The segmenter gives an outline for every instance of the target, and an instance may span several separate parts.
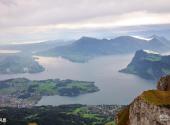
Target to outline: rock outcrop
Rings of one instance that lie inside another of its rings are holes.
[[[170,125],[170,108],[167,106],[170,104],[170,91],[169,93],[162,93],[168,96],[165,97],[169,100],[166,100],[162,101],[162,103],[157,104],[157,100],[158,102],[160,98],[156,99],[157,98],[156,96],[159,96],[159,92],[161,91],[146,91],[134,101],[131,105],[129,109],[129,125]],[[150,101],[145,98],[141,97],[143,96],[147,96],[153,92],[154,92],[155,96],[156,97],[152,97],[150,98],[154,100],[152,101]],[[163,98],[165,98],[164,97],[160,97]],[[155,103],[154,101],[155,99]]]
[[[162,55],[156,52],[148,50],[140,50],[136,51],[135,55],[132,60],[128,65],[127,67],[119,71],[121,72],[131,74],[137,75],[145,79],[155,80],[159,80],[162,76],[170,75],[170,56],[168,56]]]
[[[120,112],[117,114],[116,121],[117,124],[115,125],[170,125],[170,93],[169,86],[170,76],[165,76],[167,77],[162,77],[158,83],[158,90],[151,90],[145,91],[139,96],[128,106]],[[164,90],[166,91],[163,91]]]
[[[162,77],[159,81],[157,85],[157,89],[163,91],[170,91],[170,75],[163,77]]]

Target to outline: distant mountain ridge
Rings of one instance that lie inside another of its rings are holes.
[[[68,41],[68,42],[61,40],[48,40],[50,41],[45,41],[34,43],[29,43],[21,44],[23,43],[19,44],[7,44],[1,45],[0,43],[0,50],[18,50],[22,52],[20,53],[28,53],[26,54],[30,53],[34,53],[39,51],[43,51],[51,49],[57,46],[59,46],[66,45],[72,43],[72,41]]]
[[[83,62],[88,61],[88,60],[98,56],[108,55],[119,54],[131,53],[137,51],[135,50],[144,49],[149,49],[159,51],[168,51],[166,50],[170,49],[170,45],[167,44],[170,43],[170,41],[162,37],[155,36],[151,39],[149,41],[147,40],[137,38],[130,36],[122,36],[112,39],[99,39],[87,37],[83,37],[76,41],[71,44],[63,46],[59,46],[49,50],[38,53],[41,55],[50,56],[61,56],[72,61],[81,62]]]
[[[128,73],[133,74],[135,74],[143,78],[147,79],[151,79],[156,80],[163,76],[170,74],[170,56],[166,55],[161,55],[158,53],[153,51],[147,50],[137,50],[134,57],[132,60],[125,69],[120,70],[120,72]]]

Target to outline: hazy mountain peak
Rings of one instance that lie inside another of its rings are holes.
[[[133,36],[135,35],[131,36],[132,37],[138,39],[143,40],[147,42],[151,40],[152,38],[153,37],[149,38],[147,38],[140,36],[135,36],[137,35]]]
[[[150,40],[155,41],[155,40],[162,41],[168,41],[165,37],[156,35],[152,35],[150,38]]]
[[[154,33],[151,37],[150,35],[150,38],[159,38],[161,36],[159,36],[155,34]]]
[[[86,46],[87,48],[87,45],[89,50],[89,45],[95,44],[97,47],[97,42],[98,44],[101,40],[96,38],[83,36],[84,37],[82,37],[73,43],[72,45],[75,47],[82,48],[80,47]],[[80,50],[79,49],[79,51],[80,51]]]
[[[114,38],[117,39],[131,39],[135,37],[130,36],[126,35],[128,36],[121,36]]]
[[[120,36],[114,39],[115,40],[124,41],[126,41],[133,42],[131,41],[136,42],[148,42],[146,40],[136,36],[137,37],[133,36],[127,36],[129,35],[125,36]]]
[[[88,40],[98,40],[96,38],[84,36],[82,37],[77,41]]]
[[[158,54],[160,53],[150,50],[141,50],[144,52],[150,54]]]

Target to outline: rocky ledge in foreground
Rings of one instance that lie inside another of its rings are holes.
[[[169,89],[170,81],[170,76],[165,76],[167,77],[162,77],[158,83],[158,89],[156,90],[151,90],[145,91],[139,96],[128,106],[118,113],[116,117],[116,121],[117,125],[170,125],[170,87]]]

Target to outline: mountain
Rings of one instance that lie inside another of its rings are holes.
[[[136,51],[135,55],[130,63],[125,69],[120,70],[120,72],[128,73],[133,74],[135,74],[143,78],[147,79],[156,80],[163,76],[170,74],[170,56],[166,55],[161,55],[158,53],[153,51],[145,50],[139,50],[137,51]]]
[[[169,49],[170,47],[165,44],[165,40],[166,41],[170,42],[164,38],[159,39],[156,37],[154,37],[148,40],[144,39],[142,39],[130,36],[121,36],[114,39],[99,39],[87,37],[83,37],[76,41],[71,44],[63,46],[59,46],[49,50],[38,53],[38,54],[48,56],[61,56],[72,61],[81,62],[83,62],[88,61],[88,60],[98,56],[108,55],[119,54],[123,54],[135,52],[136,50],[143,49],[150,49],[160,51],[165,51]]]
[[[117,125],[169,125],[170,121],[170,90],[169,88],[163,89],[160,90],[159,87],[158,88],[157,90],[151,90],[145,91],[140,95],[129,105],[119,112],[116,117],[116,121]],[[170,86],[170,76],[165,76],[167,77],[162,77],[160,81],[158,82],[158,86],[160,85],[161,82],[162,86]]]
[[[17,50],[21,51],[22,55],[24,53],[28,53],[26,54],[31,53],[29,54],[34,53],[39,51],[43,51],[54,48],[54,46],[57,47],[55,46],[60,46],[69,44],[73,41],[64,42],[66,41],[60,40],[48,40],[50,41],[45,41],[34,43],[17,44],[12,44],[0,45],[0,49],[3,50]]]
[[[22,56],[15,54],[6,54],[8,55],[4,54],[6,55],[0,55],[0,74],[9,74],[26,73],[37,73],[41,72],[45,70],[44,67],[39,64],[36,60],[36,59],[30,56],[25,56],[27,55]]]

